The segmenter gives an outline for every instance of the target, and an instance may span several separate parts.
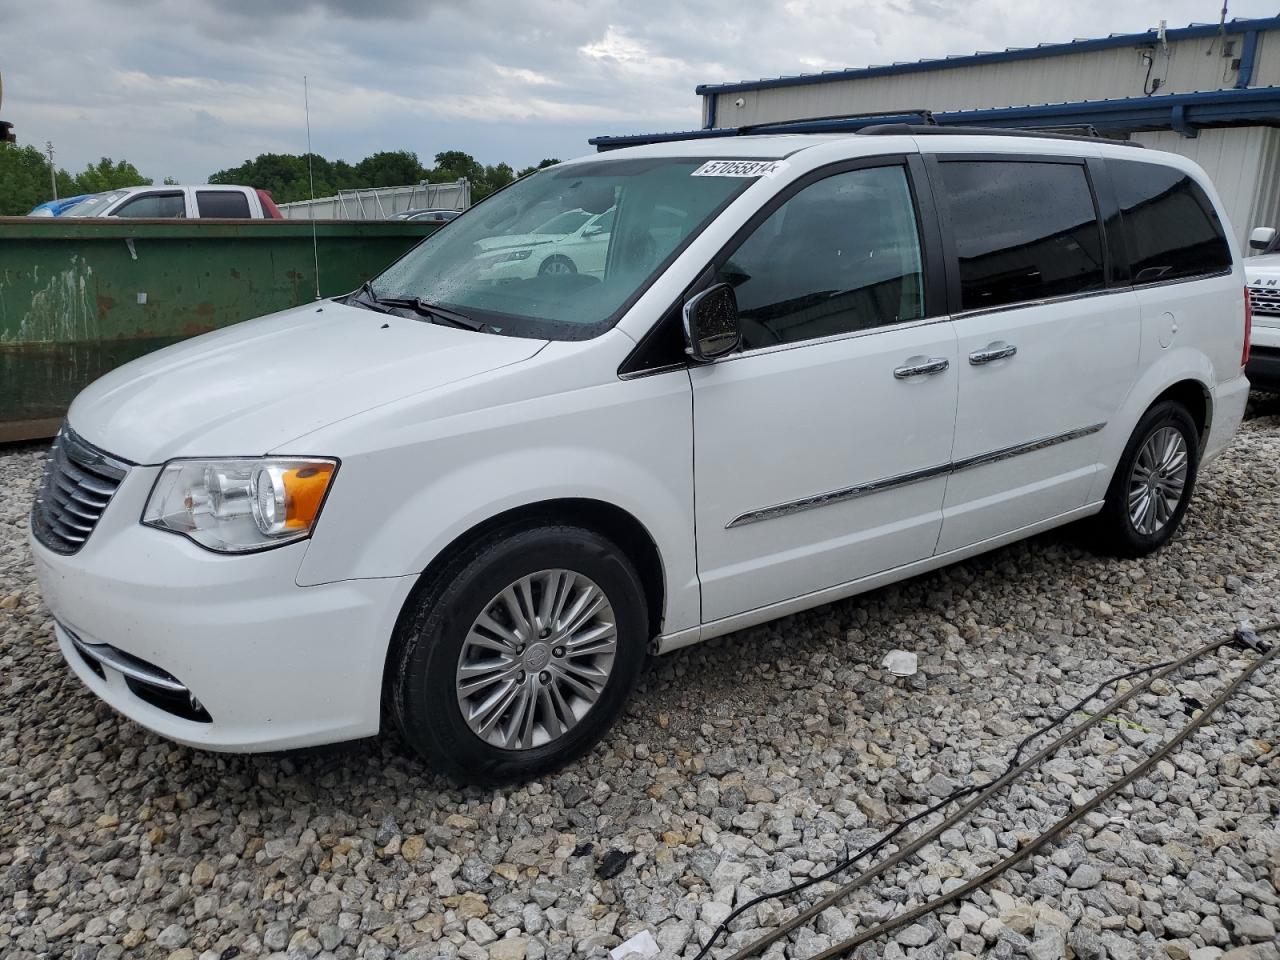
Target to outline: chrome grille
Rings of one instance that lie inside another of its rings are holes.
[[[75,554],[87,540],[127,472],[130,464],[111,456],[82,440],[65,424],[55,439],[46,462],[44,479],[33,504],[31,519],[33,532],[37,540],[52,551],[65,555]]]
[[[1280,286],[1273,287],[1269,286],[1250,286],[1248,290],[1252,309],[1255,314],[1272,315],[1280,315]]]

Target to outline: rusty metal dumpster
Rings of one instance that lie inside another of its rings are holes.
[[[310,301],[316,297],[316,258],[318,254],[321,295],[332,296],[350,291],[379,272],[437,226],[419,221],[316,221],[316,251],[312,247],[312,223],[305,221],[154,221],[0,218],[0,442],[52,435],[75,393],[106,371],[154,349],[200,333]]]

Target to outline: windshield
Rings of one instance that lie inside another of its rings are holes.
[[[62,212],[61,216],[80,217],[89,217],[100,216],[113,204],[124,197],[127,193],[120,191],[115,191],[92,195],[71,206]]]
[[[619,160],[604,159],[540,171],[513,184],[462,215],[448,229],[431,235],[372,283],[372,293],[381,298],[417,298],[464,314],[500,334],[564,340],[590,339],[614,324],[628,305],[700,229],[755,180],[746,176],[693,175],[706,158],[651,158]]]

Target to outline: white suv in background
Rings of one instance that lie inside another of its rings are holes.
[[[246,752],[372,736],[390,722],[426,757],[457,778],[493,783],[542,773],[591,748],[617,716],[650,652],[664,652],[911,576],[1075,520],[1090,520],[1103,547],[1132,557],[1160,548],[1178,529],[1200,469],[1230,442],[1247,400],[1248,323],[1243,272],[1211,183],[1188,159],[1102,141],[893,126],[842,136],[764,136],[654,144],[566,162],[525,177],[470,209],[357,292],[221,330],[142,358],[94,383],[73,403],[31,515],[36,567],[68,664],[97,695],[154,731],[192,745]],[[599,273],[552,271],[496,279],[482,265],[494,237],[523,237],[535,215],[614,212]]]
[[[1280,239],[1274,227],[1260,227],[1253,230],[1250,236],[1250,246],[1262,253],[1243,260],[1252,310],[1252,349],[1246,373],[1253,385],[1266,390],[1280,391]]]

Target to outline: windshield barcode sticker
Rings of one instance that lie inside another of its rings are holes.
[[[785,169],[787,162],[780,160],[713,160],[707,162],[692,172],[692,176],[735,177],[750,178],[775,175]]]

